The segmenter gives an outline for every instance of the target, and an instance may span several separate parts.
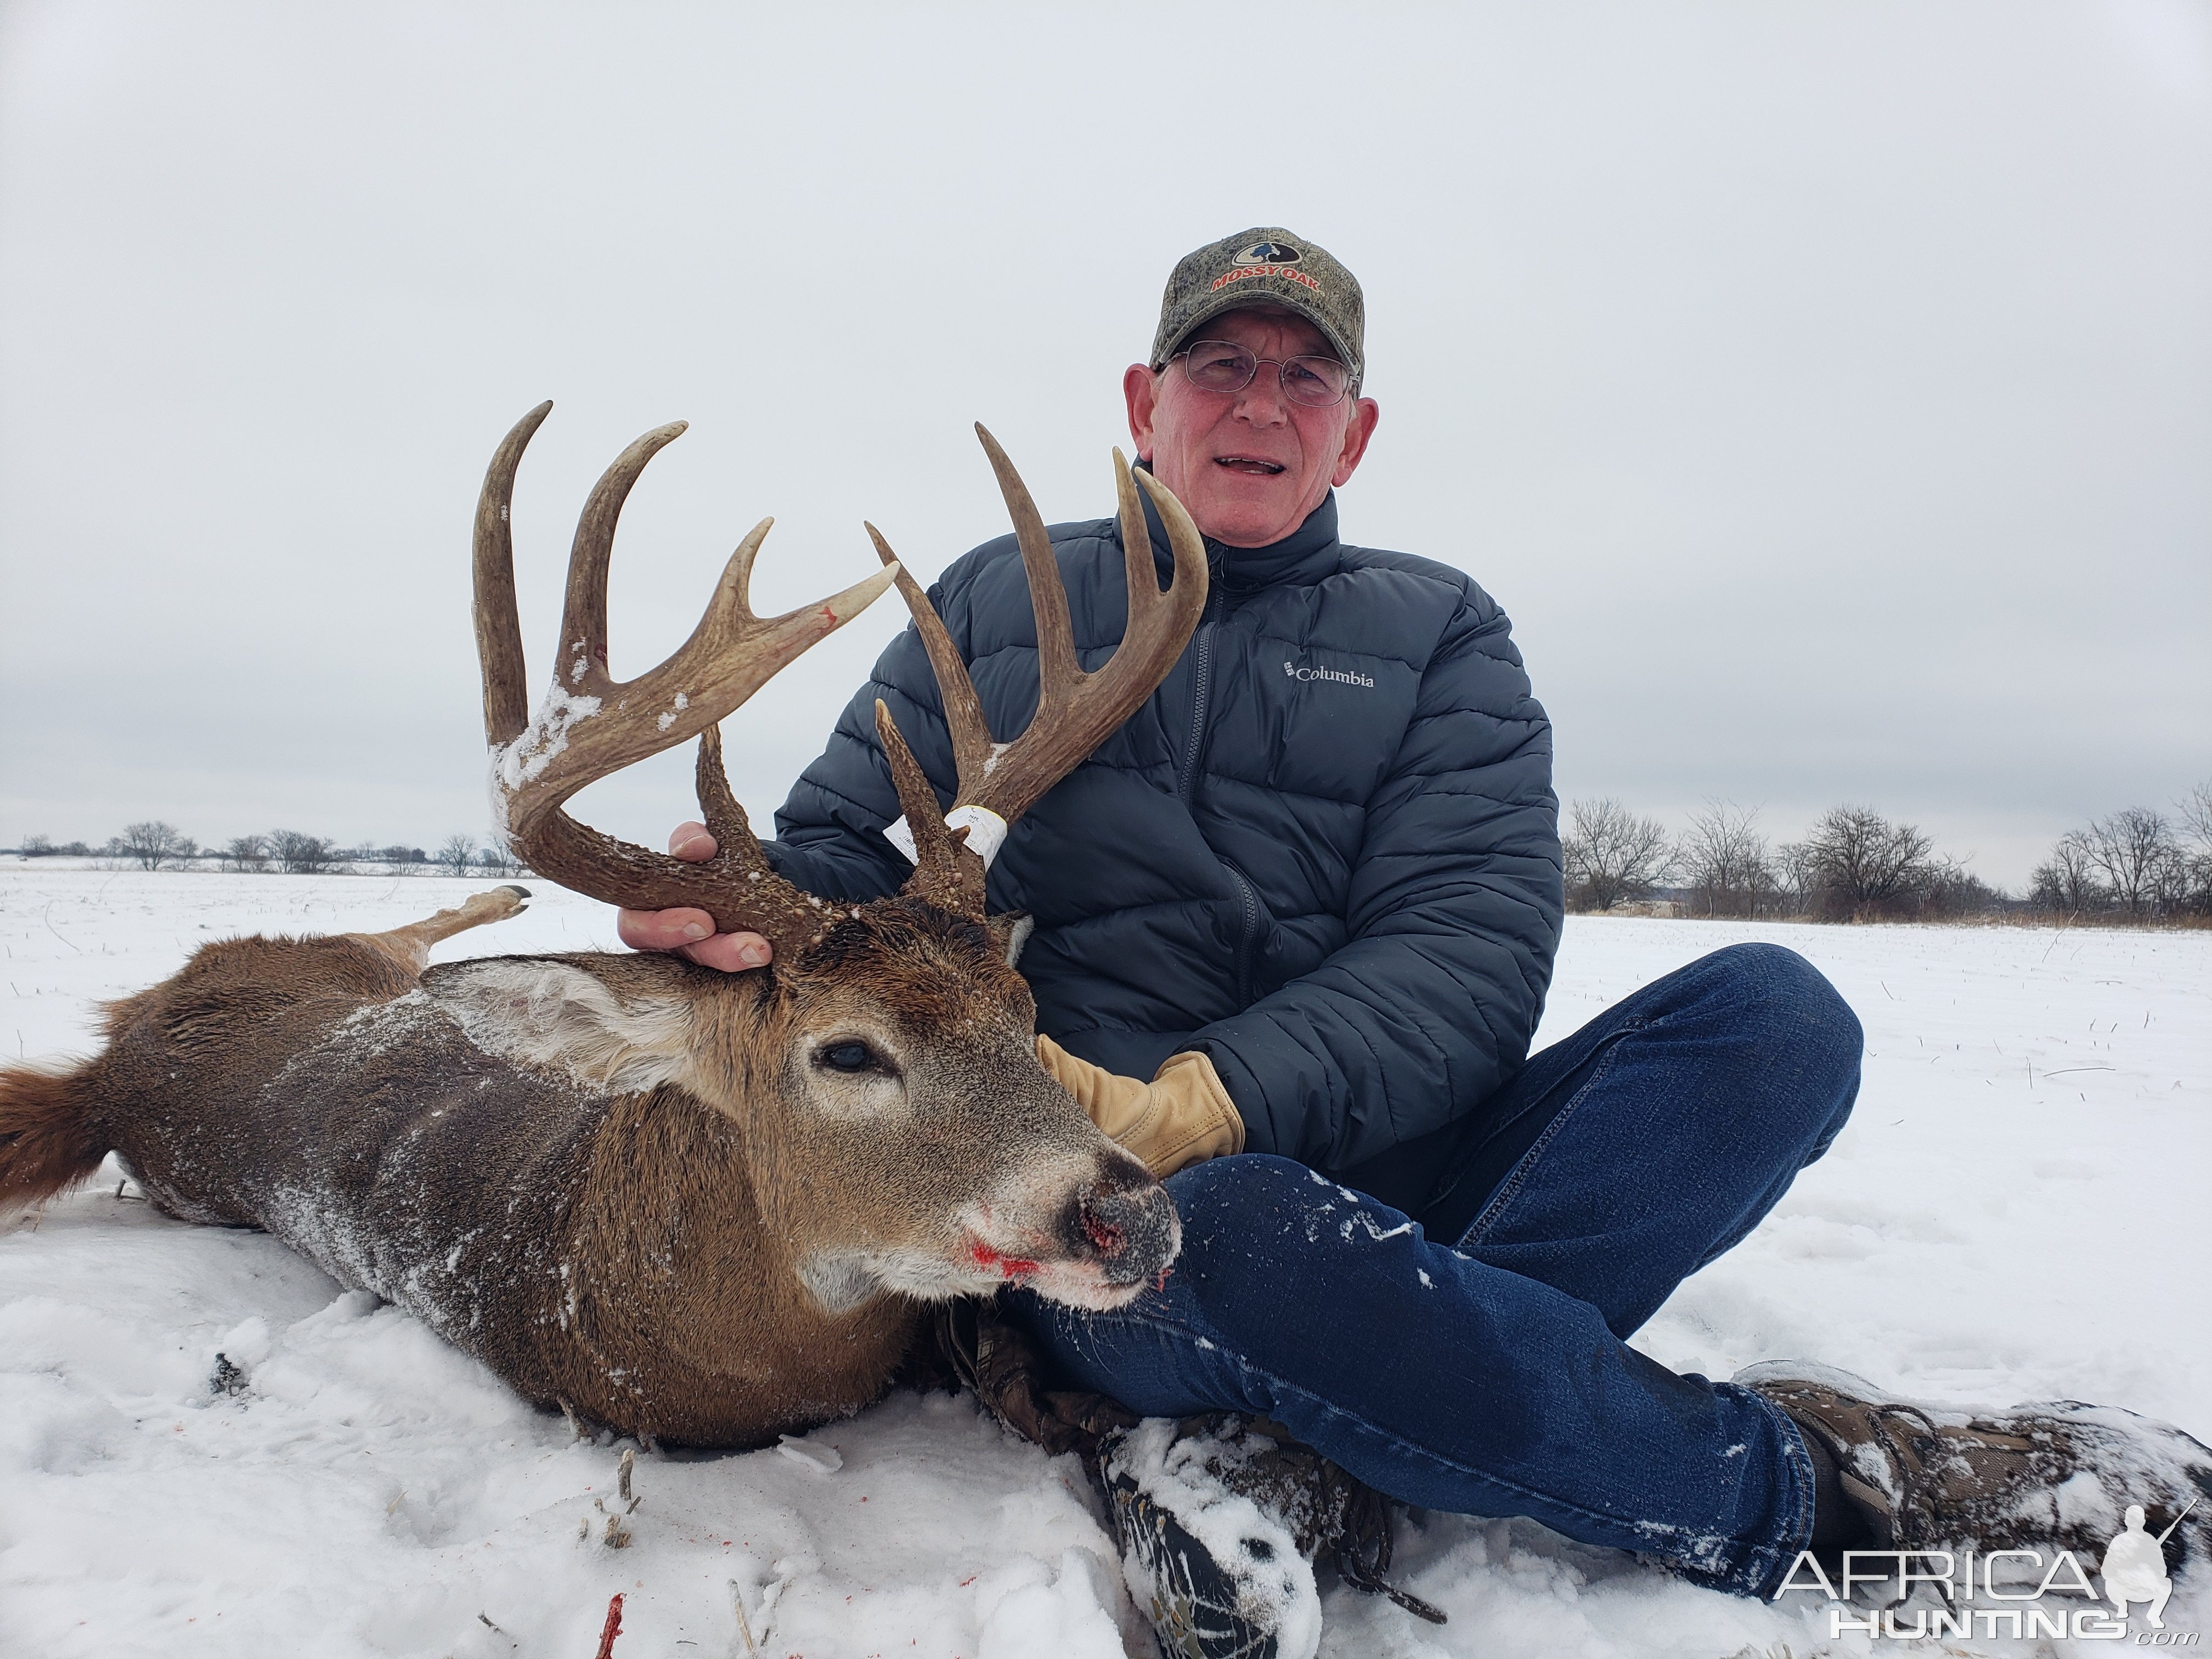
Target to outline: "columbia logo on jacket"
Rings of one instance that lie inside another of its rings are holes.
[[[1376,683],[1370,676],[1354,671],[1346,671],[1321,667],[1302,667],[1285,660],[1283,665],[1286,675],[1301,683],[1324,681],[1372,688]]]

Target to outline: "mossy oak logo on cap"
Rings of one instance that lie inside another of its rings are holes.
[[[1302,256],[1298,248],[1286,243],[1264,239],[1249,245],[1233,255],[1231,269],[1212,282],[1208,292],[1215,292],[1236,282],[1260,276],[1273,276],[1294,282],[1317,293],[1322,289],[1321,283],[1297,265]]]

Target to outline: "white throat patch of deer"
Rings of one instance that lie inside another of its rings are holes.
[[[1013,520],[1039,624],[1039,712],[1015,740],[996,742],[943,624],[871,526],[884,569],[830,599],[763,620],[746,599],[766,520],[738,545],[693,636],[664,664],[626,683],[608,672],[605,580],[617,514],[639,472],[680,424],[641,437],[602,476],[578,524],[551,687],[531,715],[516,620],[508,510],[517,465],[548,404],[511,431],[489,468],[475,522],[476,620],[494,796],[501,833],[537,873],[593,897],[639,908],[692,906],[772,940],[772,967],[726,975],[666,956],[605,954],[497,957],[425,966],[437,940],[522,909],[526,890],[503,886],[413,926],[379,934],[228,940],[204,947],[172,979],[111,1007],[106,1051],[82,1066],[0,1069],[0,1208],[42,1200],[89,1176],[113,1150],[161,1208],[191,1221],[264,1228],[340,1279],[415,1312],[531,1399],[641,1437],[701,1444],[756,1445],[854,1409],[880,1394],[918,1331],[925,1303],[1022,1282],[1050,1300],[1099,1310],[1124,1304],[1170,1268],[1181,1239],[1172,1201],[1138,1160],[1107,1139],[1035,1060],[1033,1001],[1010,959],[1021,919],[987,915],[983,862],[943,820],[951,807],[976,806],[1011,823],[1148,698],[1185,647],[1204,603],[1206,574],[1199,533],[1168,491],[1115,457],[1131,603],[1122,647],[1094,673],[1077,668],[1055,556],[1019,477],[979,426]],[[854,902],[803,894],[773,869],[722,775],[717,724],[779,670],[896,583],[938,674],[957,777],[948,803],[918,766],[880,702],[876,720],[915,847],[916,867],[898,895]],[[720,851],[696,866],[612,839],[568,817],[563,803],[592,780],[696,736],[698,799]],[[1175,574],[1161,589],[1139,489],[1167,526]]]

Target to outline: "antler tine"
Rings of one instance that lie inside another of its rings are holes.
[[[875,720],[906,822],[915,844],[916,869],[902,890],[955,913],[981,915],[985,908],[985,867],[981,857],[968,846],[966,827],[956,831],[945,823],[934,789],[911,752],[883,699],[875,701]]]
[[[766,518],[734,550],[711,600],[692,634],[662,665],[612,690],[649,703],[665,699],[670,704],[669,737],[653,748],[668,747],[723,717],[820,638],[858,614],[895,582],[901,572],[896,565],[873,574],[840,593],[771,618],[759,618],[749,606],[749,578],[751,564],[774,520]],[[703,695],[722,707],[722,713],[704,718],[687,712],[687,705],[698,703]]]
[[[488,741],[495,746],[510,742],[521,733],[528,721],[526,671],[518,617],[513,563],[510,508],[514,479],[523,452],[553,407],[550,399],[538,405],[514,425],[495,453],[481,489],[473,535],[473,614],[483,679],[484,718]]]
[[[896,581],[931,662],[953,749],[957,775],[963,787],[981,778],[994,746],[980,702],[965,665],[942,621],[917,581],[902,568]],[[896,566],[896,557],[886,539],[872,523],[864,525],[885,566]]]
[[[1118,448],[1115,452],[1119,482],[1125,489],[1131,481],[1140,486],[1158,511],[1170,541],[1173,568],[1170,591],[1160,591],[1149,561],[1132,556],[1127,564],[1130,623],[1122,644],[1126,649],[1132,635],[1141,635],[1144,648],[1159,648],[1155,641],[1175,640],[1170,666],[1194,629],[1207,593],[1208,567],[1203,537],[1178,499],[1149,471],[1133,474]],[[1187,575],[1194,580],[1190,595],[1179,592]],[[1122,653],[1117,650],[1116,658],[1101,673],[1117,670]],[[1182,619],[1188,606],[1188,622]]]
[[[717,843],[716,865],[738,874],[747,885],[762,890],[753,895],[752,913],[768,916],[777,904],[790,911],[804,896],[774,872],[750,830],[749,817],[730,787],[724,763],[720,727],[710,725],[702,732],[695,769],[695,794],[707,827]],[[810,902],[804,902],[805,911],[814,908]],[[809,915],[806,926],[815,925]]]
[[[709,616],[719,614],[733,623],[756,620],[750,604],[750,580],[757,553],[775,521],[771,515],[760,520],[733,550],[718,587],[714,605],[710,605]]]
[[[688,428],[681,420],[654,429],[635,440],[601,477],[580,515],[573,543],[556,673],[573,691],[581,690],[592,677],[592,670],[609,675],[606,611],[607,578],[612,541],[622,507],[636,480],[653,455]]]
[[[1023,480],[992,434],[979,422],[975,428],[993,467],[1014,526],[1029,584],[1038,638],[1040,694],[1037,719],[1048,719],[1060,708],[1084,677],[1074,654],[1068,608],[1055,557],[1043,522]]]
[[[1158,592],[1149,529],[1132,469],[1118,446],[1114,448],[1118,525],[1123,548],[1129,607],[1128,626],[1134,627],[1140,597],[1148,599]]]
[[[749,817],[730,788],[724,763],[719,726],[711,726],[701,733],[695,769],[695,793],[705,825],[719,842],[730,838],[732,830],[750,831]]]
[[[732,553],[701,618],[684,643],[660,665],[627,684],[647,689],[647,696],[659,695],[665,682],[682,682],[682,690],[713,675],[714,662],[726,648],[762,630],[803,618],[807,608],[765,622],[755,615],[750,605],[750,578],[757,555],[775,520],[769,516],[757,523]],[[834,610],[855,589],[823,603]],[[863,605],[880,590],[879,584],[860,602]],[[769,672],[786,665],[790,658],[776,661]]]

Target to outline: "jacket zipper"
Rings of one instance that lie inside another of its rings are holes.
[[[1220,608],[1218,588],[1210,592],[1194,643],[1194,702],[1190,730],[1178,778],[1178,793],[1186,808],[1194,805],[1198,763],[1200,754],[1210,701],[1212,639]]]
[[[1210,594],[1195,637],[1193,717],[1178,780],[1178,793],[1186,807],[1193,806],[1210,704],[1213,638],[1222,605],[1218,586]],[[1235,981],[1240,1008],[1251,1002],[1251,954],[1259,924],[1259,907],[1255,890],[1243,872],[1226,859],[1218,860],[1235,885],[1243,921],[1235,959]]]
[[[1242,872],[1227,859],[1219,860],[1233,880],[1242,908],[1243,921],[1235,961],[1237,993],[1240,1011],[1252,1004],[1251,957],[1259,927],[1259,908],[1256,893]]]

